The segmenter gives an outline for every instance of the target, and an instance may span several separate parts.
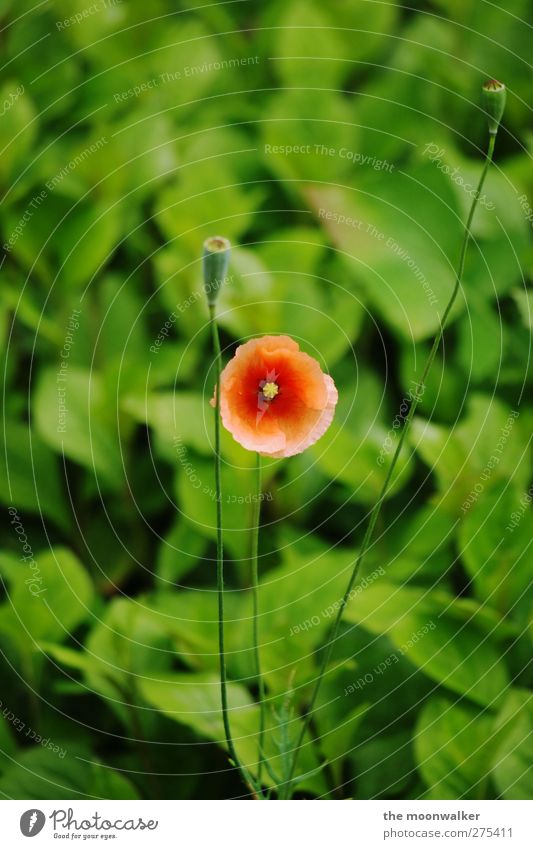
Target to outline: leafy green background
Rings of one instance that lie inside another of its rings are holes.
[[[3,405],[0,460],[0,576],[0,792],[4,798],[222,798],[245,794],[224,750],[218,697],[212,447],[212,356],[201,289],[200,245],[209,234],[224,233],[235,245],[219,312],[226,358],[241,340],[261,333],[289,333],[333,375],[341,394],[336,419],[325,437],[303,456],[265,464],[261,548],[261,649],[269,698],[267,751],[273,770],[282,776],[320,660],[320,647],[345,584],[399,431],[392,423],[421,368],[451,289],[469,196],[461,184],[477,180],[486,133],[479,88],[488,75],[505,80],[510,94],[495,160],[474,225],[463,286],[346,619],[300,764],[299,795],[326,798],[531,798],[531,760],[531,507],[531,225],[522,195],[533,205],[530,90],[531,8],[526,0],[495,3],[440,0],[407,10],[394,2],[293,0],[207,4],[110,2],[91,12],[87,0],[3,1],[1,12],[0,174],[3,253],[0,310]],[[254,769],[258,718],[251,640],[248,549],[253,459],[226,434],[223,442],[231,722],[242,759]],[[45,591],[31,595],[11,508],[17,511]],[[65,390],[65,427],[59,430],[59,388]]]

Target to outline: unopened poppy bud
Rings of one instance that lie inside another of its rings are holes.
[[[506,100],[506,88],[504,84],[492,78],[486,82],[482,88],[483,105],[488,118],[489,132],[492,136],[496,134],[504,112]]]
[[[213,305],[216,301],[217,296],[226,276],[229,262],[231,245],[228,239],[220,236],[209,237],[204,243],[203,248],[203,266],[204,288],[207,297],[208,305]]]

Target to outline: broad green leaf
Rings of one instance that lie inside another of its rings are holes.
[[[135,689],[137,678],[153,673],[157,676],[160,670],[166,670],[171,663],[173,654],[170,648],[166,630],[163,626],[162,618],[154,616],[149,606],[143,604],[141,598],[132,599],[115,599],[107,608],[104,615],[91,631],[86,641],[86,651],[98,676],[98,682],[90,669],[88,680],[100,690],[103,686],[105,695],[109,682],[115,682],[123,693]]]
[[[529,329],[533,329],[533,290],[523,290],[515,289],[512,294],[517,305],[523,325]]]
[[[431,369],[425,380],[425,389],[420,395],[420,400],[417,409],[417,417],[427,417],[443,423],[454,421],[459,411],[463,408],[465,396],[468,392],[468,377],[456,363],[451,363],[448,355],[445,351],[443,356],[438,352]],[[413,345],[403,345],[399,367],[402,386],[407,388],[413,385],[420,377],[431,348],[431,341],[426,341]]]
[[[461,235],[460,225],[455,212],[456,204],[454,195],[441,173],[424,164],[406,173],[394,170],[385,179],[377,173],[358,182],[356,187],[310,186],[305,192],[312,209],[334,245],[344,252],[347,264],[356,278],[363,281],[370,301],[377,313],[390,327],[407,340],[417,341],[431,335],[438,328],[444,307],[450,296],[453,285],[453,268],[449,258],[455,254]],[[462,309],[458,301],[454,310],[455,316]]]
[[[387,573],[388,578],[397,583],[410,582],[420,585],[431,585],[444,580],[449,573],[454,560],[453,549],[458,521],[431,502],[412,515],[407,507],[401,511],[382,538],[376,541],[376,552],[368,552],[374,562],[382,564],[384,558],[388,558]]]
[[[471,297],[467,314],[462,316],[459,325],[459,336],[458,359],[464,372],[470,380],[477,383],[496,374],[503,355],[502,349],[503,343],[500,318],[488,303]]]
[[[30,426],[6,419],[0,435],[0,499],[23,514],[25,510],[38,514],[42,513],[53,520],[63,528],[68,524],[65,501],[61,489],[57,461],[53,454],[37,435],[31,432]]]
[[[9,185],[9,181],[14,177],[13,171],[26,163],[26,158],[37,136],[38,124],[37,118],[38,114],[32,101],[30,91],[19,81],[12,79],[4,82],[0,89],[0,109],[2,114],[0,125],[0,178],[5,186]]]
[[[276,94],[269,103],[269,118],[262,126],[261,145],[260,150],[265,167],[280,180],[284,181],[284,188],[291,196],[300,197],[307,187],[308,181],[345,180],[356,168],[353,157],[357,155],[357,129],[353,111],[339,93],[318,91],[307,88],[290,90]]]
[[[99,328],[97,355],[107,368],[111,363],[120,365],[121,375],[121,384],[128,383],[131,379],[130,374],[133,370],[133,362],[138,373],[140,364],[146,356],[149,343],[145,325],[146,315],[143,302],[131,277],[111,274],[103,278],[99,286],[99,304],[103,322]],[[146,384],[145,375],[142,375],[142,389]]]
[[[27,86],[46,123],[59,119],[67,121],[79,101],[76,95],[77,85],[83,82],[84,76],[83,70],[73,56],[71,47],[60,38],[43,38],[43,26],[55,27],[56,13],[49,16],[25,14],[24,26],[10,25],[8,34],[10,66],[17,75]],[[25,2],[17,4],[18,14],[32,10],[31,5]],[[28,50],[28,44],[35,45],[35,49]],[[44,130],[41,125],[41,137]],[[47,72],[42,74],[45,67]]]
[[[495,717],[487,713],[481,713],[465,702],[455,703],[440,695],[432,698],[421,711],[413,738],[418,767],[429,789],[431,799],[454,799],[463,798],[480,799],[487,798],[487,781],[494,744],[491,737]]]
[[[326,433],[310,450],[320,469],[332,480],[346,484],[350,489],[350,499],[365,504],[374,504],[380,493],[396,448],[398,437],[398,431],[391,428],[389,432],[380,424],[374,425],[363,437],[351,431],[336,418]],[[403,449],[400,456],[387,492],[387,498],[402,488],[408,482],[412,469],[412,462],[407,449]]]
[[[354,771],[357,779],[358,797],[372,799],[377,797],[390,798],[397,795],[402,797],[408,787],[412,784],[415,771],[411,734],[407,731],[392,732],[388,728],[385,732],[374,735],[368,740],[361,743],[355,747],[351,757],[355,766]]]
[[[0,780],[0,792],[7,798],[24,800],[29,799],[53,800],[59,798],[66,798],[75,800],[88,799],[137,799],[138,795],[131,783],[122,775],[104,766],[87,750],[71,746],[66,742],[59,752],[40,747],[34,747],[19,754]],[[48,741],[59,747],[61,741]],[[67,755],[62,755],[66,748]]]
[[[118,205],[100,203],[96,205],[83,206],[73,212],[61,225],[54,237],[57,244],[60,264],[60,280],[71,289],[89,283],[93,275],[110,262],[115,247],[120,237],[123,220],[121,209]]]
[[[58,547],[47,551],[27,555],[28,560],[20,564],[18,569],[10,568],[10,563],[0,559],[0,570],[6,575],[8,582],[8,595],[4,607],[4,615],[19,632],[19,642],[27,642],[29,649],[34,648],[34,640],[65,641],[76,628],[90,616],[94,590],[91,579],[75,555],[67,549]]]
[[[39,646],[45,654],[61,665],[79,672],[94,672],[98,670],[98,660],[94,659],[88,654],[68,647],[45,641],[40,641]]]
[[[216,540],[217,526],[216,504],[217,500],[214,466],[213,461],[196,458],[191,454],[180,454],[176,487],[178,509],[183,519],[192,526],[195,531],[212,540]],[[250,531],[252,506],[257,496],[254,486],[254,475],[249,469],[237,467],[230,463],[224,463],[222,471],[222,496],[221,500],[223,515],[225,543],[239,560],[245,560],[249,557]],[[248,456],[252,459],[253,453],[248,451]]]
[[[510,693],[498,718],[498,726],[506,733],[502,744],[495,753],[493,763],[493,776],[498,789],[505,799],[530,799],[533,792],[533,782],[531,768],[533,756],[533,737],[531,731],[533,723],[533,708],[531,692],[523,690],[517,690]]]
[[[72,45],[72,49],[82,49],[89,51],[96,49],[94,43],[98,42],[111,32],[125,25],[128,15],[121,3],[111,3],[98,8],[98,14],[88,12],[83,0],[57,0],[54,11],[60,21],[70,21],[72,16],[81,15],[81,19],[74,17],[75,24],[64,26],[61,30],[68,43]],[[81,20],[82,26],[76,25]]]
[[[530,559],[531,544],[533,537],[533,518],[527,496],[521,493],[508,482],[499,481],[489,491],[483,492],[462,520],[459,532],[462,559],[473,582],[478,599],[485,600],[503,615],[514,618],[523,625],[527,625],[533,601],[533,589],[526,565]]]
[[[526,488],[528,474],[526,460],[529,454],[527,427],[522,424],[518,410],[513,410],[495,398],[479,395],[472,395],[467,403],[466,415],[452,428],[415,418],[408,438],[427,465],[434,471],[441,499],[441,509],[447,509],[459,516],[466,514],[485,492],[502,480],[507,482],[511,478],[515,486]]]
[[[202,737],[207,738],[224,747],[225,739],[220,700],[220,684],[217,677],[185,673],[175,673],[161,678],[156,681],[143,681],[140,685],[140,692],[147,701],[172,719],[183,723],[194,729]],[[247,763],[255,763],[257,756],[257,745],[255,737],[258,726],[259,712],[250,695],[244,687],[230,682],[228,686],[228,694],[232,731],[238,751]]]
[[[154,188],[176,170],[178,163],[176,149],[174,125],[167,115],[147,115],[146,110],[138,109],[130,102],[127,124],[122,119],[112,124],[97,124],[87,142],[89,151],[93,150],[73,173],[73,177],[82,181],[89,191],[93,185],[98,185],[99,194],[107,199],[108,205],[102,203],[97,208],[98,214],[104,213],[107,223],[107,229],[104,221],[94,225],[111,241],[111,233],[128,234],[128,240],[146,237],[146,232],[137,233],[139,205],[147,194],[153,197]],[[93,85],[101,109],[103,87],[107,78],[100,75],[93,81],[88,81],[88,86]],[[110,93],[110,98],[121,93],[122,86],[127,90],[133,81],[130,75],[116,82],[119,89]],[[63,181],[58,189],[68,191],[68,186]],[[86,251],[88,243],[79,249]],[[108,101],[106,115],[111,105]]]
[[[369,709],[369,704],[363,703],[338,717],[329,705],[322,705],[326,709],[321,710],[318,704],[315,720],[320,732],[320,749],[328,764],[335,781],[341,784],[344,766],[357,743],[357,738],[362,720]]]
[[[46,370],[39,379],[35,393],[33,410],[37,429],[44,441],[59,454],[84,465],[106,484],[117,488],[122,485],[123,472],[120,448],[117,439],[116,411],[107,399],[102,380],[99,374],[66,365],[63,378],[58,381],[57,368]]]
[[[187,446],[204,455],[212,452],[214,427],[213,420],[213,412],[206,399],[199,394],[183,391],[169,392],[153,393],[143,397],[132,396],[124,399],[123,408],[138,421],[144,422],[149,425],[164,438],[167,443],[172,445],[178,462],[180,450],[185,451]]]
[[[5,769],[9,767],[16,753],[16,747],[13,735],[9,721],[3,718],[0,721],[0,775]]]
[[[286,334],[294,336],[298,327],[297,339],[302,349],[318,359],[325,371],[329,371],[348,349],[360,330],[363,314],[361,301],[352,291],[341,263],[330,263],[325,274],[322,270],[327,253],[322,235],[315,228],[288,229],[273,233],[270,241],[252,255],[250,251],[237,250],[233,253],[231,282],[222,288],[219,298],[221,325],[228,328],[237,338],[247,338],[252,334]]]
[[[242,187],[237,184],[230,168],[223,161],[213,161],[210,167],[206,164],[200,185],[195,175],[189,175],[186,169],[180,172],[180,179],[167,187],[159,194],[155,214],[157,223],[166,239],[177,240],[195,256],[198,254],[198,246],[214,232],[223,231],[230,240],[237,241],[241,235],[251,224],[256,210],[262,199],[262,190],[257,187]]]
[[[348,4],[343,0],[331,0],[327,7],[331,17],[339,28],[343,38],[349,46],[351,60],[359,60],[375,58],[386,48],[390,40],[388,36],[394,29],[398,16],[399,9],[397,3],[393,2],[378,6],[372,16],[370,25],[368,11],[365,6]]]
[[[222,717],[220,697],[220,682],[218,676],[183,673],[175,673],[153,681],[141,681],[140,691],[146,701],[170,718],[191,728],[200,736],[226,749],[225,735]],[[242,762],[252,773],[256,774],[258,757],[257,736],[259,725],[259,709],[246,689],[240,685],[230,682],[227,688],[230,726],[235,747]],[[273,721],[268,710],[267,716],[266,743],[267,756],[279,773],[279,757],[273,737]],[[303,746],[297,774],[305,774],[317,768],[317,759],[309,746]],[[324,787],[323,778],[319,775],[313,775],[301,783],[302,788],[311,786],[317,792]],[[299,720],[294,720],[293,734],[298,728]]]
[[[348,604],[345,614],[346,620],[360,625],[375,634],[386,633],[394,644],[400,656],[404,656],[433,680],[481,705],[495,709],[503,697],[508,683],[508,675],[493,637],[487,636],[487,631],[495,631],[498,621],[490,611],[453,598],[440,591],[431,591],[413,587],[401,588],[380,579],[364,589],[362,593]]]
[[[333,0],[326,6],[314,0],[307,5],[301,2],[288,4],[282,1],[261,6],[261,23],[263,27],[261,45],[269,49],[277,49],[280,37],[287,50],[280,54],[283,58],[283,68],[287,75],[287,83],[291,79],[298,79],[302,87],[309,87],[311,78],[316,86],[321,87],[325,78],[342,80],[347,76],[352,76],[354,69],[361,60],[375,58],[388,49],[390,45],[389,35],[394,29],[398,15],[398,5],[394,2],[377,6],[373,12],[370,25],[368,10],[364,5],[349,4],[344,0]],[[325,56],[331,60],[338,58],[342,67],[335,77],[332,69],[323,72],[324,61],[313,62],[307,61],[304,66],[308,73],[307,78],[301,70],[291,70],[289,59],[291,55],[308,57]],[[293,31],[278,33],[280,19],[284,21],[284,28],[290,25],[292,7]],[[332,47],[334,42],[341,46],[338,53],[322,50],[321,45]],[[319,27],[308,33],[304,31],[306,25]],[[272,41],[276,47],[269,47]]]
[[[282,16],[275,21],[280,30],[276,43],[275,69],[283,84],[288,87],[331,88],[337,87],[343,79],[350,74],[351,68],[349,61],[353,56],[351,41],[343,38],[343,34],[337,27],[337,20],[331,13],[330,9],[313,0],[296,0],[284,6]]]
[[[351,549],[327,548],[321,543],[310,549],[300,542],[296,541],[285,546],[282,565],[269,571],[261,580],[260,593],[260,629],[263,646],[262,653],[264,674],[269,686],[276,692],[284,692],[291,674],[295,674],[295,690],[299,698],[306,699],[301,687],[316,676],[315,650],[320,647],[337,611],[346,586],[356,553]],[[381,580],[381,575],[377,569],[361,576],[353,590],[353,599],[361,598],[363,582]]]
[[[163,585],[179,583],[180,579],[202,562],[202,557],[206,547],[205,538],[182,520],[179,520],[161,542],[158,551],[156,566],[156,572]]]

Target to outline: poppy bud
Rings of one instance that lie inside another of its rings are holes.
[[[209,237],[204,243],[203,248],[203,266],[204,288],[207,298],[208,303],[210,306],[214,305],[220,288],[223,283],[227,273],[231,246],[229,240],[220,236]]]
[[[482,88],[483,105],[488,118],[489,132],[492,135],[496,135],[504,111],[506,99],[506,88],[504,84],[492,78],[486,82]]]

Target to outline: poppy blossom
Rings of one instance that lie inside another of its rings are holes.
[[[243,447],[269,457],[287,457],[300,453],[319,439],[330,425],[338,398],[337,390],[331,377],[323,373],[317,361],[299,349],[298,344],[288,336],[263,336],[239,346],[234,356],[221,373],[220,384],[220,411],[223,425]]]

